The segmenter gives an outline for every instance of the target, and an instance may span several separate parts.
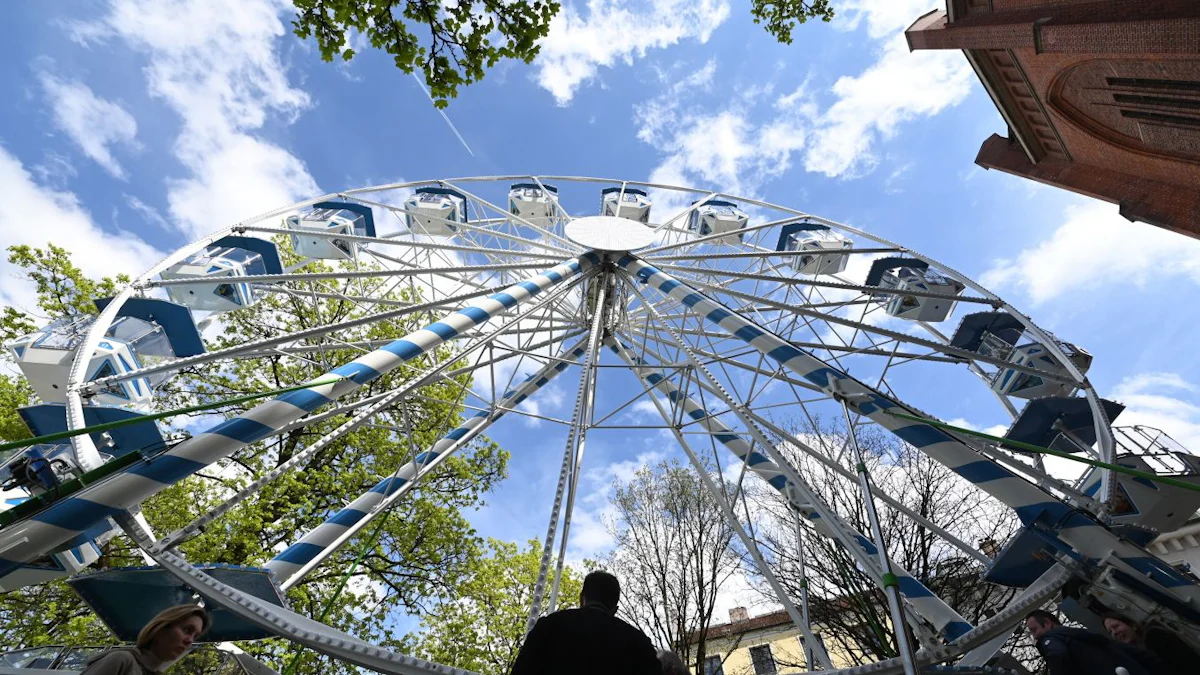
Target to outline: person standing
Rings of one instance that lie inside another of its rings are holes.
[[[139,633],[134,647],[120,647],[97,654],[89,659],[81,675],[157,675],[184,655],[192,645],[211,626],[211,620],[207,612],[199,605],[178,605],[162,611],[143,627]]]
[[[1064,627],[1053,613],[1038,609],[1027,615],[1025,622],[1027,628],[1036,641],[1036,648],[1045,660],[1049,675],[1113,675],[1118,667],[1124,668],[1129,675],[1166,675],[1160,664],[1152,655],[1133,645],[1127,645],[1086,629]]]
[[[530,632],[520,650],[510,675],[658,675],[662,672],[657,653],[650,640],[639,630],[615,616],[620,596],[620,585],[616,577],[606,572],[594,571],[585,577],[579,599],[580,608],[557,611],[539,619]]]

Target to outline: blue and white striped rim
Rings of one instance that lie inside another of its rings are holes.
[[[600,262],[600,256],[590,251],[449,314],[436,322],[331,371],[344,379],[277,397],[189,439],[156,456],[96,484],[84,488],[25,521],[17,522],[0,532],[0,578],[89,528],[102,518],[122,512],[189,475],[225,457],[240,448],[270,435],[275,431],[410,360],[419,357],[454,338]],[[311,382],[328,380],[328,373]]]
[[[865,401],[850,397],[849,406],[901,438],[1013,509],[1023,523],[1053,530],[1061,539],[1091,560],[1101,560],[1113,554],[1133,566],[1150,556],[1146,551],[1112,533],[1089,514],[1072,507],[993,462],[959,439],[926,424],[909,422],[883,413],[890,408],[927,419],[933,417],[890,398],[728,309],[682,282],[640,259],[627,254],[616,263],[636,278],[667,296],[691,308],[698,314],[798,375],[832,394],[836,385],[841,395],[865,395]],[[1200,603],[1200,586],[1178,572],[1156,569],[1155,574],[1147,576],[1164,589],[1185,600],[1191,598]]]
[[[650,387],[661,392],[674,404],[682,407],[684,413],[745,463],[747,467],[781,493],[793,507],[810,520],[820,519],[822,515],[804,499],[795,494],[797,488],[779,466],[769,458],[757,452],[736,432],[729,428],[676,386],[662,371],[651,366],[632,354],[632,349],[627,345],[621,344],[637,373]],[[893,563],[893,571],[899,582],[899,589],[914,611],[933,625],[947,642],[953,641],[970,630],[973,626],[904,569]],[[849,534],[866,556],[877,577],[882,573],[873,559],[879,552],[875,544],[838,517],[835,523],[826,523],[824,528],[837,527]],[[619,356],[626,358],[613,340],[608,346]]]
[[[586,350],[586,338],[564,350],[559,361],[549,363],[506,392],[491,410],[483,410],[468,418],[437,441],[426,451],[350,503],[279,554],[265,565],[282,580],[288,580],[302,568],[336,543],[342,534],[365,518],[384,500],[411,483],[423,467],[444,454],[456,452],[489,425],[504,416],[506,410],[518,405],[570,366],[569,361],[581,357]]]

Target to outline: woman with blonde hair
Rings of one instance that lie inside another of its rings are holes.
[[[119,647],[91,657],[81,675],[158,675],[187,652],[195,641],[210,627],[211,619],[203,607],[188,604],[175,606],[162,611],[143,627],[139,633],[134,647]]]

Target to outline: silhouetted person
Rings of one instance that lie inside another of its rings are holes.
[[[1104,620],[1105,627],[1113,638],[1119,642],[1140,647],[1156,657],[1168,673],[1185,673],[1191,671],[1200,672],[1200,656],[1180,638],[1169,630],[1155,626],[1144,627],[1124,616],[1116,614],[1107,614]]]
[[[1124,667],[1129,675],[1166,675],[1154,657],[1138,647],[1121,643],[1087,629],[1063,627],[1055,615],[1043,610],[1035,610],[1026,616],[1025,625],[1036,641],[1036,647],[1045,660],[1049,675],[1113,675],[1118,667]]]
[[[512,675],[661,675],[661,666],[651,642],[643,633],[615,616],[620,594],[620,585],[615,576],[605,572],[595,571],[585,577],[579,600],[580,608],[555,612],[540,619],[526,638],[511,671]]]
[[[661,665],[661,671],[662,675],[691,675],[689,671],[678,655],[671,651],[667,650],[658,651],[657,657]]]

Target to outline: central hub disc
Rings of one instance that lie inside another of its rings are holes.
[[[588,216],[574,219],[565,225],[564,232],[568,239],[588,249],[613,252],[632,251],[648,246],[655,241],[655,233],[650,227],[629,219],[611,216]]]

